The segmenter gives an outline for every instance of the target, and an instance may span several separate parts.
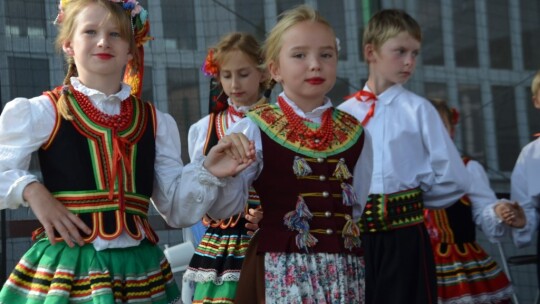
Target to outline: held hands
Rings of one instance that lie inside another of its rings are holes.
[[[237,174],[249,166],[255,159],[255,149],[253,141],[250,141],[243,133],[233,133],[224,137],[213,147],[212,147],[204,161],[203,165],[210,173],[219,178],[233,176]]]
[[[502,200],[497,203],[494,210],[498,217],[506,224],[511,227],[516,228],[523,228],[526,223],[526,217],[523,209],[518,202],[511,202],[506,200]]]
[[[263,216],[263,212],[262,209],[258,208],[256,209],[250,208],[246,214],[245,215],[245,219],[249,222],[245,224],[245,228],[251,230],[246,233],[249,235],[253,235],[255,231],[259,229],[259,227],[258,223],[262,220]]]
[[[24,199],[28,202],[35,215],[43,226],[51,244],[55,245],[55,229],[70,247],[74,247],[74,241],[81,246],[84,246],[84,241],[78,230],[80,229],[85,233],[90,234],[91,230],[87,227],[83,221],[65,207],[62,203],[55,199],[42,183],[34,182],[24,188],[23,195]]]

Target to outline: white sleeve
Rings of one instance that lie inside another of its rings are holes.
[[[423,196],[425,204],[430,208],[446,208],[461,198],[469,189],[469,175],[457,150],[434,107],[426,101],[427,104],[420,109],[420,113],[419,120],[422,125],[422,130],[423,142],[429,154],[429,160],[433,173],[433,180],[429,189],[425,192]]]
[[[50,136],[54,126],[56,117],[56,111],[50,99],[46,96],[40,96],[31,99],[19,98],[13,100],[7,103],[0,116],[0,209],[8,208],[13,209],[23,206],[28,206],[22,196],[24,188],[30,183],[38,180],[37,176],[28,171],[32,153],[38,150],[41,146]]]
[[[355,166],[353,176],[354,176],[353,183],[353,187],[356,193],[358,202],[359,205],[354,207],[353,212],[353,216],[356,220],[360,218],[367,201],[371,184],[371,179],[373,167],[373,151],[371,137],[365,128],[364,130],[364,142],[360,157]]]
[[[207,115],[194,124],[189,128],[188,137],[188,151],[190,160],[193,161],[198,157],[202,156],[204,152],[204,147],[205,149],[207,135],[209,131],[210,116]]]
[[[254,141],[256,153],[256,161],[236,176],[227,179],[227,185],[219,188],[219,193],[216,201],[208,213],[213,218],[227,218],[240,212],[244,209],[245,203],[249,197],[249,189],[253,182],[258,176],[262,170],[263,166],[263,155],[260,129],[250,118],[243,118],[227,131],[228,134],[235,133],[243,133],[249,139]]]
[[[521,152],[517,160],[511,176],[511,200],[516,201],[521,205],[524,210],[527,220],[525,227],[520,229],[513,229],[512,236],[514,243],[517,247],[523,247],[531,244],[533,236],[537,229],[538,224],[537,203],[529,187],[529,182],[531,182],[527,175],[528,166],[531,166],[527,162],[527,148],[531,146],[526,146]],[[539,172],[537,168],[534,168],[535,172]],[[535,182],[539,182],[537,178]],[[536,200],[540,199],[538,196]]]

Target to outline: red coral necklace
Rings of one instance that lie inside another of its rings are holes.
[[[328,108],[322,115],[321,124],[319,128],[315,130],[310,129],[305,123],[311,121],[296,114],[290,105],[281,97],[279,97],[278,102],[279,106],[283,112],[288,122],[290,127],[287,133],[288,140],[295,142],[300,142],[300,144],[314,150],[320,151],[325,150],[329,147],[334,136],[333,131],[332,108]]]
[[[133,105],[130,101],[130,96],[121,102],[121,109],[120,114],[112,115],[104,113],[95,107],[86,95],[74,89],[70,90],[77,101],[77,102],[85,114],[93,121],[103,126],[118,129],[123,129],[127,127],[130,122],[132,118],[133,112]]]

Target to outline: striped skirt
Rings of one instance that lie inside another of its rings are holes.
[[[436,264],[436,268],[438,295],[439,303],[510,303],[512,292],[512,287],[506,275],[493,259],[475,242],[470,243],[456,244],[448,244],[444,243],[434,244],[434,253]]]
[[[77,245],[71,248],[63,241],[52,246],[47,239],[41,239],[31,247],[16,266],[0,292],[0,303],[11,304],[26,303],[30,304],[53,303],[57,304],[70,303],[97,303],[102,304],[125,303],[149,303],[164,304],[175,303],[179,298],[179,291],[171,271],[170,266],[159,247],[145,240],[137,247],[110,249],[97,252],[92,244],[86,244],[82,247]]]

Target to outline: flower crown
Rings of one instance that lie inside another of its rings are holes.
[[[133,32],[137,46],[141,46],[146,42],[153,39],[149,34],[148,12],[140,5],[138,1],[134,0],[109,0],[110,2],[117,3],[122,6],[123,9],[130,14],[132,21],[132,26]],[[64,14],[63,8],[71,1],[75,0],[61,0],[58,7],[59,11],[57,16],[53,24],[60,24],[63,22]]]

